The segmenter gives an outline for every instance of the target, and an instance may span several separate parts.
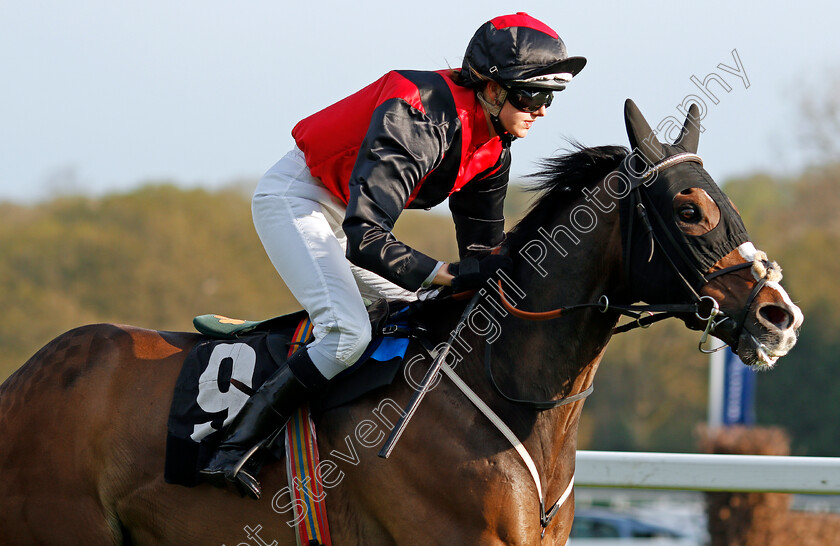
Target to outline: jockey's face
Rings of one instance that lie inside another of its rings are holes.
[[[509,101],[506,100],[499,114],[499,119],[503,127],[513,136],[520,138],[524,138],[528,133],[532,125],[536,119],[545,115],[546,111],[546,106],[542,106],[537,110],[533,112],[528,112],[520,110],[513,106]]]
[[[514,106],[509,100],[505,100],[499,113],[498,117],[505,130],[513,136],[520,138],[527,136],[529,130],[536,119],[545,115],[546,111],[545,104],[535,111],[531,112],[522,110]],[[503,90],[500,85],[494,82],[488,82],[484,92],[485,98],[491,103],[498,104],[501,97],[499,93]]]

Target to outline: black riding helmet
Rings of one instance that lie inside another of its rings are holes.
[[[485,106],[499,135],[506,134],[498,117],[505,100],[511,101],[514,106],[525,111],[536,111],[540,104],[550,105],[552,92],[563,90],[573,77],[582,70],[586,63],[585,57],[568,57],[565,45],[556,32],[544,23],[523,12],[497,17],[487,22],[476,31],[466,50],[460,74],[460,84],[479,90],[488,79],[498,82],[503,88],[496,104],[491,104],[478,92],[478,98]],[[529,98],[533,99],[533,108],[528,107]],[[516,89],[516,100],[509,94]],[[526,96],[523,103],[519,94]]]
[[[500,16],[488,21],[477,30],[466,49],[461,72],[461,84],[470,87],[477,87],[489,78],[507,88],[520,87],[562,90],[572,77],[581,71],[586,63],[585,57],[569,57],[564,43],[553,29],[547,25],[525,13],[520,12],[515,14]]]

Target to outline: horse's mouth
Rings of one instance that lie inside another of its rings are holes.
[[[772,370],[778,359],[786,355],[795,343],[795,335],[792,342],[782,337],[763,335],[757,337],[746,329],[744,329],[739,341],[737,353],[743,363],[758,371]]]
[[[715,324],[711,333],[733,348],[743,363],[758,371],[763,371],[772,369],[780,358],[788,354],[797,342],[798,330],[793,326],[784,329],[766,328],[760,324],[746,324],[740,331],[736,331],[736,323],[729,315],[722,320]]]

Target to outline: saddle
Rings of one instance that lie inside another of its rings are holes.
[[[302,318],[307,316],[305,311],[301,310],[293,313],[261,321],[254,321],[231,318],[216,314],[208,314],[196,316],[193,320],[193,324],[198,332],[216,339],[238,339],[252,333],[267,332],[296,326]],[[367,308],[371,325],[371,331],[374,339],[394,314],[394,321],[400,316],[404,319],[412,314],[413,307],[410,302],[389,302],[384,299],[378,299]],[[392,314],[393,309],[399,310]]]
[[[169,416],[164,478],[168,482],[192,487],[198,483],[198,471],[207,462],[221,440],[223,425],[239,411],[244,403],[287,359],[291,348],[307,344],[313,327],[304,310],[262,321],[233,319],[219,315],[203,315],[193,319],[196,330],[208,337],[193,348],[185,360],[175,387]],[[411,337],[421,334],[424,329],[415,322],[413,303],[379,300],[368,308],[374,338],[361,358],[352,366],[331,380],[323,391],[308,406],[314,418],[326,411],[349,403],[374,390],[392,384],[399,371]],[[275,444],[270,447],[271,454],[279,460],[284,456],[283,446]]]

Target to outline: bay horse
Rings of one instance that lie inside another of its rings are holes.
[[[335,463],[323,482],[334,544],[564,544],[573,518],[573,483],[577,430],[583,399],[548,410],[563,398],[587,393],[622,312],[641,326],[657,319],[659,310],[732,345],[746,364],[768,368],[793,347],[803,315],[779,284],[780,269],[749,242],[736,211],[707,174],[696,154],[699,128],[696,106],[691,109],[676,144],[661,144],[631,100],[624,111],[632,151],[618,146],[584,148],[547,161],[541,184],[542,194],[504,243],[515,265],[507,282],[487,287],[472,319],[458,325],[465,304],[450,298],[426,301],[418,307],[430,340],[445,341],[459,327],[458,359],[450,367],[505,424],[529,454],[541,489],[516,449],[445,375],[425,398],[389,459],[378,458],[376,451],[415,387],[402,379],[347,406],[328,411],[317,419],[320,453]],[[271,493],[287,486],[283,464],[267,464],[260,477],[265,494],[258,502],[203,484],[193,488],[167,484],[163,478],[167,415],[180,365],[201,335],[100,324],[73,329],[44,346],[0,387],[0,544],[294,544],[285,500]],[[406,361],[424,359],[422,348],[411,346]]]

